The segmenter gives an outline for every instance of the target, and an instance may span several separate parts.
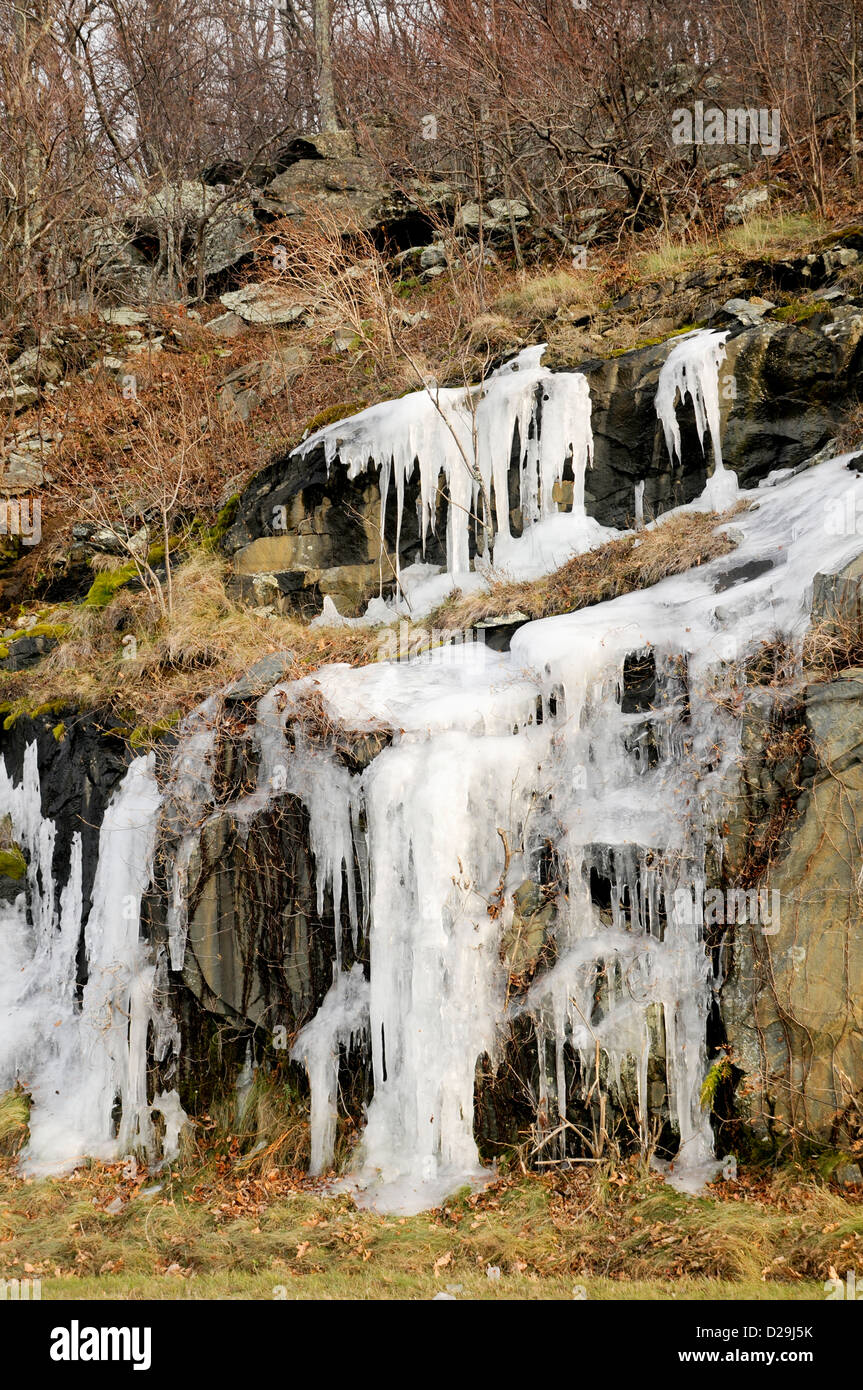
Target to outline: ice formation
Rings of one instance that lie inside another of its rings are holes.
[[[333,1157],[340,1062],[361,1047],[372,1056],[373,1092],[349,1179],[360,1200],[406,1211],[432,1205],[461,1183],[484,1180],[473,1131],[477,1063],[499,1064],[513,1028],[531,1032],[537,1048],[536,1143],[543,1158],[563,1158],[573,1103],[611,1092],[648,1140],[648,1058],[664,1053],[667,1108],[679,1141],[674,1180],[692,1189],[717,1170],[709,1119],[699,1104],[706,1063],[706,1022],[722,966],[706,949],[697,903],[702,902],[739,749],[735,665],[761,640],[802,638],[816,572],[836,572],[863,549],[863,520],[845,460],[837,458],[739,495],[749,506],[734,516],[735,552],[637,593],[521,627],[504,655],[472,642],[358,668],[336,665],[268,692],[257,705],[258,786],[226,807],[241,826],[280,796],[292,793],[306,805],[320,908],[331,902],[337,926],[332,987],[292,1048],[311,1078],[312,1169],[324,1172]],[[160,800],[149,761],[134,762],[104,818],[92,910],[84,929],[90,971],[81,1007],[75,997],[75,957],[81,926],[81,844],[74,840],[68,884],[56,904],[50,875],[55,827],[41,816],[35,746],[28,750],[20,787],[0,771],[0,810],[8,809],[29,859],[30,918],[21,899],[3,912],[0,977],[0,1085],[20,1079],[35,1096],[29,1163],[59,1166],[83,1152],[112,1154],[147,1137],[152,1122],[144,1084],[145,1021],[155,1017],[166,1039],[173,1025],[154,1005],[167,961],[153,962],[140,939],[137,912],[149,875]],[[384,494],[394,478],[401,507],[406,479],[419,459],[425,525],[430,525],[439,469],[469,510],[477,498],[460,450],[476,430],[481,477],[496,498],[498,549],[516,543],[509,533],[504,476],[516,428],[521,445],[522,504],[533,526],[581,527],[583,469],[590,458],[589,403],[582,378],[542,374],[533,352],[476,393],[425,393],[367,411],[322,433],[326,453],[356,473],[375,464]],[[197,829],[213,808],[214,703],[208,702],[185,727],[161,814],[178,850],[168,921],[172,969],[183,964],[186,926],[185,876]],[[677,399],[691,396],[700,435],[711,434],[715,468],[699,506],[737,495],[736,479],[721,464],[718,379],[725,334],[697,333],[676,342],[660,375],[656,406],[671,451],[680,450]],[[526,882],[555,913],[533,978],[512,986],[506,948],[519,929],[515,891]],[[311,695],[345,731],[387,735],[363,772],[350,772],[323,736],[308,735],[297,715]],[[554,517],[552,492],[568,453],[573,455],[576,486],[574,513]],[[452,572],[468,566],[467,521],[450,507]],[[180,1113],[176,1095],[158,1100],[174,1140]],[[369,963],[347,965],[343,917],[357,957]],[[850,506],[854,525],[837,527],[832,518]],[[116,1098],[123,1103],[119,1135],[110,1121]]]
[[[333,720],[348,729],[387,728],[395,737],[360,777],[335,776],[324,749],[306,750],[301,773],[289,780],[298,794],[315,785],[313,820],[339,822],[339,850],[319,858],[319,884],[339,892],[353,877],[348,828],[368,880],[363,919],[370,941],[369,1018],[375,1088],[352,1181],[369,1200],[403,1209],[427,1204],[481,1172],[473,1133],[474,1067],[484,1055],[495,1065],[514,1019],[530,1019],[539,1051],[538,1132],[546,1157],[565,1154],[568,1088],[610,1088],[630,1104],[647,1139],[647,1068],[652,1036],[664,1032],[668,1104],[680,1142],[673,1179],[692,1190],[717,1170],[710,1123],[699,1102],[706,1063],[706,1020],[719,979],[704,942],[701,916],[686,905],[703,901],[710,850],[720,856],[720,811],[734,773],[740,730],[729,709],[737,662],[757,643],[783,633],[793,643],[806,628],[813,575],[840,568],[863,548],[854,527],[829,537],[824,522],[829,499],[850,494],[844,460],[835,460],[742,497],[754,504],[733,524],[738,547],[732,556],[608,603],[521,627],[504,657],[473,646],[355,670],[332,666],[314,678]],[[656,406],[672,454],[680,451],[677,400],[690,395],[700,436],[710,433],[715,467],[699,506],[714,506],[737,498],[737,480],[721,463],[718,381],[726,334],[696,332],[675,344],[660,375]],[[524,879],[538,880],[548,844],[558,866],[553,964],[516,997],[509,997],[500,947],[512,922],[512,890]],[[305,1033],[331,1065],[348,1024],[333,991]],[[627,666],[635,662],[651,672],[648,703],[627,695]],[[332,1132],[333,1072],[316,1083],[326,1096],[316,1111]],[[370,435],[361,419],[353,465],[368,459]],[[406,468],[416,441],[392,456]],[[302,1034],[297,1055],[309,1057]]]
[[[332,985],[312,1021],[302,1030],[292,1051],[292,1059],[304,1064],[309,1075],[311,1094],[311,1151],[310,1174],[319,1175],[332,1165],[337,1121],[337,1104],[340,1049],[350,1050],[368,1040],[369,986],[360,964],[355,963],[348,972],[337,967]]]
[[[677,398],[682,402],[688,394],[692,402],[698,434],[703,450],[706,433],[710,436],[714,465],[704,492],[704,501],[712,510],[724,510],[734,503],[738,490],[736,475],[724,465],[722,458],[720,423],[719,371],[725,356],[728,333],[709,330],[697,330],[681,337],[675,344],[661,368],[655,401],[656,411],[663,428],[667,449],[672,459],[680,458],[681,441],[676,412]]]
[[[603,530],[587,516],[584,505],[584,475],[592,460],[591,403],[587,380],[579,373],[550,373],[539,366],[544,345],[527,349],[488,377],[481,386],[462,388],[427,388],[369,408],[314,434],[295,451],[300,457],[322,444],[328,469],[337,459],[352,479],[372,466],[378,470],[383,514],[391,485],[396,487],[398,536],[401,530],[406,484],[419,466],[422,542],[434,526],[440,476],[444,474],[447,509],[447,569],[450,576],[465,576],[470,572],[469,534],[482,512],[483,491],[493,506],[494,563],[510,566],[516,557],[537,563],[533,552],[538,544],[553,545],[561,558],[597,542]],[[525,538],[511,536],[508,469],[515,436],[520,448],[520,505],[526,529]],[[574,479],[573,505],[563,521],[553,495],[570,459]],[[550,521],[536,535],[530,538],[531,528]]]
[[[163,1060],[180,1041],[167,1005],[167,965],[163,955],[155,958],[140,937],[140,903],[149,883],[160,800],[151,757],[134,760],[106,810],[100,833],[98,862],[92,890],[92,906],[83,928],[87,978],[79,999],[77,954],[82,928],[82,862],[80,833],[73,836],[68,879],[57,903],[54,884],[55,823],[42,816],[36,742],[26,747],[22,783],[14,784],[0,764],[0,809],[11,814],[13,833],[28,858],[29,913],[25,892],[0,911],[0,1090],[19,1082],[31,1095],[30,1138],[22,1160],[31,1173],[67,1170],[88,1155],[108,1159],[143,1149],[155,1151],[153,1111],[161,1114],[161,1153],[166,1159],[175,1155],[183,1114],[176,1091],[160,1094],[148,1104],[146,1077],[148,1030],[156,1059]]]
[[[685,905],[703,900],[710,844],[718,851],[719,815],[739,751],[738,725],[728,708],[738,660],[757,643],[782,633],[794,642],[806,628],[812,580],[819,570],[838,570],[863,548],[863,534],[829,535],[825,523],[831,501],[849,493],[849,474],[840,458],[743,497],[756,504],[733,522],[738,547],[730,556],[611,602],[521,627],[505,656],[473,646],[357,669],[334,665],[313,678],[333,720],[351,729],[389,728],[395,738],[360,776],[336,775],[325,750],[304,750],[301,775],[286,778],[301,796],[313,786],[314,817],[354,829],[368,873],[369,1017],[375,1089],[352,1181],[367,1200],[399,1209],[428,1205],[481,1172],[472,1130],[475,1063],[486,1054],[494,1065],[513,1019],[530,1018],[541,1058],[536,1106],[548,1158],[563,1154],[569,1077],[584,1095],[595,1083],[627,1097],[646,1136],[648,1056],[652,1031],[664,1030],[669,1106],[680,1141],[674,1180],[694,1188],[717,1170],[710,1123],[700,1104],[707,1016],[718,980],[705,947],[701,918]],[[537,880],[544,847],[552,843],[561,881],[556,894],[555,963],[516,998],[508,998],[500,945],[512,921],[512,890],[527,877]],[[352,1025],[333,992],[298,1044],[320,1096],[313,1112],[332,1134],[333,1060]],[[650,706],[631,708],[626,693],[627,663],[636,658],[656,672]],[[327,885],[352,876],[349,848],[318,860]],[[329,1152],[318,1128],[315,1154]]]

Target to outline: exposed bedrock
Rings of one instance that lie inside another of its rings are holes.
[[[392,487],[383,519],[376,469],[350,479],[336,461],[328,470],[321,445],[283,455],[257,474],[245,491],[225,543],[235,565],[237,590],[253,602],[314,614],[328,594],[342,613],[355,614],[382,586],[386,594],[395,588],[396,501]],[[716,325],[730,330],[719,382],[723,459],[744,487],[753,485],[775,470],[796,467],[828,444],[860,385],[863,310],[854,305],[826,306],[799,324],[768,320],[745,328],[731,318]],[[630,526],[636,514],[635,487],[644,481],[643,507],[649,518],[700,494],[713,462],[701,449],[690,399],[678,408],[683,462],[670,458],[654,406],[659,371],[676,341],[672,339],[616,356],[568,363],[586,376],[591,397],[594,458],[585,480],[586,512],[607,526]],[[447,507],[443,478],[436,505],[435,527],[423,546],[418,518],[419,486],[417,469],[406,487],[398,557],[402,567],[417,561],[443,565]],[[513,535],[521,532],[523,521],[519,507],[519,464],[524,443],[515,437],[511,456],[508,498]],[[573,501],[570,469],[555,493],[562,511]],[[558,353],[551,366],[564,369]],[[478,540],[472,532],[472,554]]]

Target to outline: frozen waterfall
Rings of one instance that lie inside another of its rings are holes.
[[[539,366],[544,345],[526,349],[489,376],[479,387],[440,388],[435,385],[374,406],[314,434],[294,452],[301,457],[322,444],[328,469],[337,459],[352,479],[373,466],[378,472],[383,516],[391,486],[396,486],[398,536],[401,530],[406,484],[419,466],[422,541],[434,527],[440,476],[444,477],[447,503],[447,569],[450,576],[466,577],[470,570],[469,540],[471,525],[478,526],[483,494],[493,503],[494,563],[529,568],[551,543],[562,558],[599,542],[604,530],[585,513],[584,478],[592,459],[591,404],[587,380],[579,373],[552,373]],[[514,437],[519,443],[519,498],[525,533],[517,538],[511,534],[509,474]],[[566,516],[559,514],[554,491],[562,479],[568,461],[573,473],[573,504]]]
[[[83,926],[86,981],[81,991],[77,982],[79,940],[82,928],[82,846],[79,832],[73,838],[67,883],[57,903],[54,884],[55,825],[42,815],[36,742],[27,747],[21,784],[14,784],[0,763],[0,809],[10,814],[14,833],[28,859],[27,892],[0,911],[0,1090],[20,1083],[31,1095],[30,1138],[22,1159],[28,1172],[63,1172],[88,1156],[110,1159],[155,1147],[154,1111],[160,1115],[162,1157],[174,1157],[184,1116],[175,1089],[147,1102],[147,1034],[151,1027],[157,1061],[179,1046],[178,1032],[167,1007],[167,966],[163,956],[155,958],[140,937],[140,903],[149,884],[160,803],[151,756],[134,759],[107,808],[101,828],[91,910]]]

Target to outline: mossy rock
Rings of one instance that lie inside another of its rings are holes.
[[[179,711],[149,725],[139,725],[133,728],[128,737],[129,745],[135,749],[147,747],[160,741],[179,723],[181,716]]]
[[[22,850],[14,841],[11,846],[0,850],[0,876],[19,882],[26,876],[27,866]]]
[[[809,320],[820,313],[824,313],[824,304],[796,301],[779,307],[773,311],[772,317],[779,322],[800,324]]]
[[[641,339],[631,346],[614,349],[607,355],[611,358],[615,358],[660,345],[677,337],[707,326],[704,321],[698,323],[688,323],[677,329],[653,337]]]
[[[101,609],[107,607],[119,590],[139,578],[139,568],[132,560],[116,569],[101,571],[97,573],[83,602],[86,607]],[[166,556],[166,549],[163,541],[150,546],[145,562],[153,569],[164,563]],[[179,547],[180,542],[173,540],[169,544],[172,552]]]
[[[202,546],[207,550],[216,549],[234,522],[240,501],[240,494],[233,494],[218,513],[211,527],[200,527],[200,537]]]
[[[337,403],[323,410],[311,418],[306,424],[305,431],[309,434],[313,434],[329,425],[354,415],[367,407],[368,402],[364,400]]]
[[[137,576],[137,570],[134,564],[130,563],[114,570],[107,571],[101,571],[96,575],[90,588],[83,602],[86,607],[101,609],[107,607],[117,592]]]

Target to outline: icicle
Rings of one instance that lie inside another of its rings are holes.
[[[522,508],[527,525],[555,515],[554,487],[561,481],[566,460],[571,457],[574,479],[570,534],[577,548],[583,536],[592,536],[601,528],[585,526],[584,475],[592,460],[591,405],[588,383],[580,373],[549,373],[539,367],[543,347],[527,349],[477,387],[424,390],[372,407],[311,436],[294,452],[301,456],[322,444],[328,469],[337,458],[353,479],[371,464],[378,468],[382,515],[393,473],[397,492],[397,532],[400,536],[406,483],[419,463],[422,545],[433,527],[440,473],[444,473],[448,501],[447,566],[452,576],[469,574],[469,539],[471,518],[476,516],[481,488],[492,501],[496,541],[510,542],[508,473],[514,436],[518,435],[522,452],[521,489]]]
[[[682,402],[688,394],[693,404],[697,428],[703,451],[705,435],[709,431],[713,451],[714,467],[702,497],[715,510],[723,510],[732,505],[738,494],[737,476],[723,465],[721,449],[719,386],[719,369],[725,357],[727,333],[708,330],[697,330],[680,338],[672,349],[660,372],[654,406],[663,428],[667,449],[672,459],[680,459],[680,432],[676,414],[677,396]]]
[[[634,495],[634,504],[635,530],[641,530],[644,526],[644,498],[645,480],[643,478],[635,484]]]
[[[178,971],[182,969],[185,955],[187,928],[187,875],[192,856],[198,844],[201,826],[213,806],[213,779],[219,697],[215,694],[184,719],[178,728],[179,742],[172,764],[170,781],[165,791],[163,821],[165,828],[177,841],[173,854],[171,899],[168,905],[167,924],[171,967]]]
[[[337,1119],[337,1103],[340,1048],[352,1049],[368,1038],[369,986],[358,963],[348,972],[335,971],[333,983],[315,1016],[300,1032],[291,1053],[292,1060],[304,1063],[308,1073],[311,1093],[311,1174],[318,1175],[331,1166],[333,1161]]]
[[[140,900],[149,883],[160,798],[153,773],[153,757],[134,760],[106,810],[99,838],[99,856],[92,892],[92,906],[84,930],[87,979],[79,1012],[75,1000],[82,903],[81,838],[73,836],[68,880],[61,896],[59,920],[55,920],[52,891],[54,826],[41,818],[35,742],[26,751],[23,783],[16,788],[0,767],[0,808],[10,811],[16,835],[30,856],[28,877],[34,908],[34,928],[27,923],[23,894],[8,915],[2,933],[5,956],[0,974],[0,996],[5,1007],[0,1032],[0,1084],[7,1086],[18,1080],[31,1094],[30,1139],[22,1159],[29,1172],[60,1172],[89,1156],[113,1159],[133,1147],[152,1148],[153,1132],[146,1090],[147,1038],[154,1021],[163,1061],[170,1032],[164,1003],[155,1004],[153,994],[156,969],[140,936]],[[163,1102],[176,1129],[179,1102]],[[18,971],[9,974],[9,953],[18,957]],[[120,1131],[115,1134],[114,1113],[120,1107]]]
[[[247,1042],[243,1065],[237,1075],[235,1089],[235,1122],[237,1126],[241,1125],[247,1101],[253,1085],[254,1077],[253,1059],[251,1041]]]
[[[319,907],[331,893],[337,921],[335,978],[320,1010],[302,1031],[293,1055],[307,1066],[312,1090],[313,1165],[320,1172],[332,1161],[339,1050],[368,1039],[375,1087],[351,1182],[362,1201],[409,1211],[433,1204],[464,1182],[485,1180],[472,1130],[477,1060],[497,1061],[509,1025],[519,1014],[532,1022],[540,1055],[538,1127],[544,1134],[599,1085],[637,1108],[637,1125],[646,1140],[648,1043],[665,1032],[668,1112],[680,1139],[673,1180],[692,1189],[714,1170],[710,1122],[700,1105],[713,981],[700,915],[680,905],[702,901],[707,863],[715,862],[723,797],[739,754],[739,723],[720,694],[729,682],[728,652],[738,659],[777,634],[797,643],[807,627],[812,580],[819,571],[837,571],[863,551],[863,526],[830,526],[833,508],[860,504],[841,458],[743,495],[759,502],[735,518],[736,553],[608,602],[520,627],[505,655],[465,643],[442,658],[327,667],[305,680],[278,687],[258,704],[259,781],[254,793],[231,808],[239,816],[254,814],[282,791],[299,797],[308,809]],[[513,999],[501,957],[516,885],[537,875],[538,846],[551,840],[561,877],[552,936],[554,963]],[[715,382],[723,334],[679,342],[663,385],[661,417],[675,444],[675,401],[681,389],[693,395],[700,432],[710,429],[719,463]],[[534,359],[518,367],[524,378],[505,408],[532,422],[537,389],[548,393],[539,422],[543,439],[558,439],[548,459],[535,451],[536,481],[527,486],[539,513],[552,492],[562,451],[576,448],[579,392],[568,396],[571,426],[552,386],[531,379]],[[298,717],[311,694],[335,730],[382,733],[384,748],[361,774],[351,775],[321,734],[306,739]],[[398,435],[389,456],[376,420],[373,429],[344,424],[332,452],[364,469],[375,449],[397,469],[413,467],[418,435]],[[356,946],[361,920],[369,934],[370,980],[342,967],[339,913],[344,895]],[[644,706],[625,702],[628,657],[655,667],[654,690]],[[442,457],[426,447],[419,455],[427,486]],[[450,447],[426,414],[424,443]],[[29,842],[47,848],[50,837],[34,817]],[[581,1097],[571,1085],[570,1056],[581,1064]],[[408,432],[411,411],[394,402],[395,417]],[[575,484],[590,452],[583,433]],[[464,497],[472,503],[474,480],[463,470]],[[499,545],[513,545],[499,513]],[[492,454],[486,479],[498,499]],[[577,527],[570,515],[545,520]]]

